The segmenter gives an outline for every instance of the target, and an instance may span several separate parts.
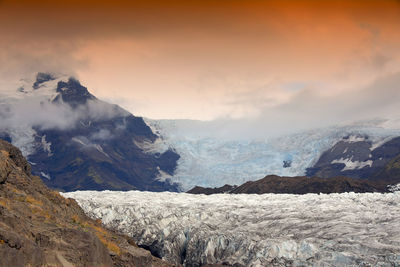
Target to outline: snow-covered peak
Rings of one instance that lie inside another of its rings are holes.
[[[117,115],[125,115],[129,113],[118,107],[96,99],[77,80],[65,75],[60,75],[44,73],[39,73],[34,77],[22,79],[14,83],[3,84],[0,93],[0,133],[5,132],[11,139],[13,144],[20,148],[25,157],[33,153],[35,149],[34,143],[36,134],[36,129],[70,129],[83,120],[89,119],[94,120],[112,118]],[[62,92],[59,87],[68,89]]]
[[[13,83],[9,83],[2,86],[0,94],[0,104],[9,104],[21,100],[34,97],[37,98],[41,98],[44,102],[45,100],[50,101],[53,99],[57,93],[56,91],[58,82],[68,80],[68,76],[64,75],[46,74],[51,75],[52,79],[45,79],[41,76],[45,73],[39,73],[37,77],[33,77],[21,79]]]

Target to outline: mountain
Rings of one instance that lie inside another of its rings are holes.
[[[400,155],[400,137],[395,137],[386,139],[376,145],[366,136],[348,136],[324,152],[313,167],[307,169],[307,176],[317,176],[327,178],[338,176],[346,176],[356,178],[372,180],[386,180],[396,182],[400,182],[400,167],[399,163]]]
[[[152,151],[151,148],[158,138],[146,124],[142,118],[134,116],[118,106],[107,103],[98,99],[94,96],[74,78],[66,77],[57,78],[51,74],[39,73],[33,83],[27,83],[19,89],[17,98],[3,103],[0,107],[0,115],[5,118],[4,122],[6,126],[0,127],[0,138],[10,141],[22,150],[32,165],[33,174],[40,176],[49,187],[65,191],[84,190],[126,190],[177,191],[179,186],[170,182],[167,178],[173,175],[180,156],[170,148],[166,148],[162,151]],[[30,109],[32,115],[28,114],[26,109]]]
[[[281,177],[273,175],[269,175],[262,179],[254,181],[249,181],[239,186],[226,185],[219,188],[210,188],[196,187],[186,192],[192,194],[204,194],[208,195],[213,194],[227,193],[232,194],[263,194],[267,193],[284,194],[333,193],[338,193],[353,192],[357,193],[376,192],[389,192],[389,187],[391,183],[381,181],[375,182],[345,177],[323,178],[311,177]],[[400,179],[396,182],[400,183]]]
[[[0,140],[0,266],[83,266],[171,266],[165,262],[152,256],[148,251],[138,248],[130,238],[117,234],[102,227],[101,222],[92,220],[85,215],[83,211],[73,199],[66,199],[57,192],[49,189],[44,185],[39,177],[31,175],[30,166],[19,150],[8,143]]]
[[[388,192],[388,186],[400,183],[400,137],[387,137],[378,142],[374,141],[367,135],[356,134],[345,136],[335,143],[328,149],[324,151],[313,166],[306,169],[306,176],[283,177],[274,175],[269,175],[262,179],[254,181],[249,181],[239,186],[226,185],[222,187],[216,187],[212,188],[208,187],[197,186],[186,192],[194,194],[205,194],[230,193],[234,194],[241,193],[254,193],[258,194],[269,193],[286,193],[295,194],[318,193],[369,192]]]

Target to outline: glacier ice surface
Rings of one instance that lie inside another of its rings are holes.
[[[276,194],[250,195],[240,195],[220,194],[211,196],[164,192],[160,193],[132,191],[127,192],[97,191],[81,191],[79,192],[63,193],[64,196],[74,198],[89,216],[96,219],[100,218],[105,225],[133,237],[138,244],[149,247],[164,259],[172,263],[182,263],[186,266],[199,266],[206,264],[225,262],[231,264],[237,263],[246,266],[316,266],[400,266],[400,192],[383,194],[377,193],[310,194],[302,195]]]
[[[400,130],[381,127],[382,122],[376,121],[316,129],[286,135],[254,139],[250,138],[234,139],[224,135],[223,138],[212,133],[221,130],[213,128],[207,131],[208,124],[197,121],[177,120],[155,120],[145,119],[146,123],[160,136],[161,140],[149,145],[154,147],[147,147],[149,151],[162,151],[172,147],[180,156],[175,174],[169,179],[181,185],[183,191],[187,191],[195,186],[212,187],[218,187],[226,184],[239,185],[247,181],[260,179],[270,174],[285,176],[300,176],[305,174],[307,168],[313,166],[317,161],[322,153],[330,148],[341,139],[350,142],[364,141],[367,137],[374,149],[395,136],[400,136]],[[350,162],[345,165],[353,169],[369,165],[369,162],[363,163]],[[284,161],[291,161],[290,167],[284,167]]]

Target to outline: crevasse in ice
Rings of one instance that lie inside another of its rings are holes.
[[[280,265],[304,266],[397,266],[400,262],[400,192],[383,194],[375,193],[312,194],[300,195],[276,194],[252,195],[238,195],[220,194],[208,196],[165,192],[161,193],[132,191],[128,192],[94,191],[83,191],[63,194],[64,196],[74,198],[91,218],[101,218],[105,226],[116,229],[134,238],[138,244],[150,247],[156,254],[173,263],[182,263],[186,266],[201,266],[202,264],[224,262],[231,264],[239,263],[245,266],[269,266],[273,263]]]

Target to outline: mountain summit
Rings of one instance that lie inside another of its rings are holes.
[[[96,100],[96,96],[95,98],[91,93],[90,94],[86,87],[82,86],[78,80],[72,77],[70,77],[67,82],[61,81],[58,82],[56,91],[60,94],[54,99],[55,102],[63,100],[62,101],[69,104],[70,106],[74,108],[80,105],[86,104],[88,100]]]

